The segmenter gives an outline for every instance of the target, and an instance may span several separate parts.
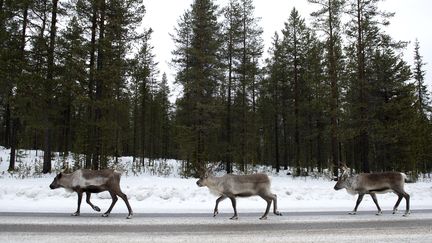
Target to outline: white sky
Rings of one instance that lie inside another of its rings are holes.
[[[404,59],[412,66],[414,49],[413,43],[416,38],[420,41],[420,52],[426,65],[424,68],[426,71],[426,82],[430,90],[432,90],[432,32],[427,23],[432,23],[432,1],[428,0],[388,0],[380,3],[381,10],[383,10],[396,13],[395,17],[390,20],[391,24],[386,31],[396,40],[411,41],[404,54]],[[180,16],[188,9],[194,0],[143,0],[145,6],[147,11],[144,20],[144,26],[151,27],[154,31],[152,38],[157,62],[159,62],[159,69],[161,73],[166,72],[170,82],[173,82],[174,76],[174,71],[170,68],[169,64],[171,60],[171,52],[174,47],[173,43],[169,34],[174,33],[174,29]],[[271,39],[276,31],[280,31],[284,26],[284,22],[286,22],[293,7],[295,7],[307,21],[311,20],[310,13],[317,7],[313,4],[309,4],[306,0],[255,0],[255,17],[261,17],[260,25],[264,28],[263,38],[265,43],[265,48],[264,53],[266,53],[271,43]],[[226,0],[215,0],[216,5],[223,6],[229,1]],[[180,89],[179,87],[171,86],[173,93],[178,94]],[[171,101],[174,101],[176,97],[171,97]]]

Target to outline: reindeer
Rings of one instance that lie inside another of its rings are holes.
[[[403,197],[406,201],[406,209],[403,216],[408,216],[410,213],[409,201],[410,197],[404,190],[404,183],[407,178],[404,173],[396,172],[368,173],[363,173],[356,175],[349,175],[349,169],[345,164],[340,167],[342,174],[338,179],[338,181],[334,187],[335,190],[339,190],[345,188],[347,192],[353,195],[357,194],[359,195],[354,210],[348,214],[355,215],[358,207],[362,200],[365,194],[370,194],[378,210],[377,215],[381,215],[382,211],[379,205],[376,197],[376,193],[380,193],[393,192],[398,195],[398,199],[393,209],[393,214],[395,214]]]
[[[212,175],[209,175],[209,170],[200,177],[200,179],[195,183],[200,187],[207,186],[211,193],[220,197],[217,198],[213,216],[215,217],[218,213],[218,204],[223,200],[227,198],[231,200],[234,212],[234,215],[229,219],[238,219],[238,216],[236,206],[236,197],[248,197],[257,195],[263,198],[267,203],[266,211],[260,219],[262,220],[266,219],[272,202],[273,200],[274,214],[281,216],[282,214],[277,211],[277,196],[270,191],[270,180],[268,176],[264,174],[238,175],[227,174],[221,177],[216,177]]]
[[[100,212],[100,208],[92,204],[90,200],[91,193],[98,193],[104,191],[108,191],[112,198],[112,202],[109,208],[102,216],[107,218],[118,199],[117,196],[121,197],[125,202],[129,212],[127,219],[132,219],[133,213],[126,195],[120,190],[120,181],[121,173],[111,169],[96,170],[81,169],[69,174],[61,173],[56,176],[50,186],[51,189],[62,187],[69,191],[75,191],[78,195],[78,207],[76,212],[71,215],[74,216],[80,216],[80,209],[83,192],[86,192],[86,201],[95,211]]]

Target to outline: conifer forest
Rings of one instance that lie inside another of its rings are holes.
[[[176,159],[184,162],[186,174],[194,177],[200,167],[208,163],[219,163],[230,174],[233,170],[246,171],[250,165],[271,165],[277,172],[289,169],[294,175],[303,175],[313,171],[330,170],[337,174],[337,166],[344,163],[359,171],[402,171],[416,174],[432,172],[432,111],[431,94],[427,88],[425,63],[420,42],[416,40],[397,40],[383,30],[392,23],[393,13],[379,8],[379,0],[305,0],[317,10],[304,16],[295,8],[286,10],[286,19],[282,29],[274,33],[270,48],[264,48],[263,31],[252,0],[230,0],[223,4],[214,0],[194,0],[188,9],[178,17],[177,23],[168,30],[175,45],[163,47],[171,49],[172,59],[170,65],[176,76],[167,75],[168,70],[159,70],[152,40],[153,30],[142,22],[147,10],[142,0],[0,0],[0,145],[10,150],[9,170],[14,170],[18,149],[43,150],[43,174],[53,170],[52,155],[57,152],[65,156],[74,154],[74,163],[67,167],[99,169],[110,167],[122,156],[132,156],[137,163],[155,159]],[[415,48],[409,51],[413,65],[408,64],[401,54],[408,49],[406,41],[415,42]],[[182,88],[172,102],[172,84]]]

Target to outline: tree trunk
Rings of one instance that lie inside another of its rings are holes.
[[[368,126],[368,107],[366,94],[366,90],[365,69],[365,58],[364,54],[363,33],[363,15],[361,3],[361,0],[357,0],[357,21],[358,26],[357,47],[358,75],[358,79],[360,86],[360,101],[359,99],[360,107],[360,161],[362,165],[362,171],[367,173],[370,172],[369,163],[369,137],[367,128]]]
[[[95,95],[95,99],[97,103],[95,111],[95,130],[94,134],[95,142],[95,149],[93,157],[92,166],[93,169],[96,170],[101,168],[102,161],[105,161],[102,151],[103,142],[102,141],[103,137],[101,124],[102,120],[102,107],[103,91],[104,81],[101,75],[104,69],[104,51],[105,19],[106,10],[105,1],[101,0],[100,2],[99,31],[97,62],[97,77],[95,80],[96,90]]]
[[[42,173],[46,174],[51,172],[51,129],[50,127],[46,127],[44,130],[44,157],[43,168]]]
[[[12,89],[10,89],[8,93],[9,93],[7,100],[5,111],[4,120],[5,118],[4,124],[5,122],[5,128],[4,135],[5,133],[4,143],[6,148],[10,148],[11,144],[11,116],[10,101],[12,97]]]
[[[46,106],[45,120],[44,139],[44,154],[43,171],[41,171],[45,174],[51,172],[51,142],[52,122],[50,118],[49,114],[52,108],[52,99],[50,93],[52,91],[54,79],[54,53],[56,33],[57,11],[58,4],[58,0],[53,0],[52,10],[51,17],[50,40],[49,49],[48,47],[47,79],[45,84]]]
[[[338,175],[338,169],[340,165],[339,157],[338,140],[338,95],[337,72],[337,66],[335,48],[335,40],[333,28],[333,24],[332,5],[332,1],[329,1],[329,44],[328,48],[329,62],[329,74],[331,86],[331,99],[330,104],[331,126],[330,132],[331,134],[331,160],[333,164],[333,174],[337,179]]]
[[[14,117],[12,108],[11,110],[11,122],[12,120],[11,129],[11,134],[10,141],[11,145],[10,156],[9,171],[11,171],[15,170],[15,164],[17,144],[17,136],[19,125],[20,122],[18,117]],[[28,23],[28,6],[27,3],[24,7],[23,12],[23,22],[21,39],[20,48],[20,54],[22,65],[23,66],[25,62],[25,55],[26,35],[26,31]],[[21,68],[20,72],[22,73],[23,71]]]
[[[294,79],[294,104],[295,126],[294,136],[295,144],[295,161],[296,165],[297,175],[299,175],[300,171],[300,147],[299,114],[299,100],[300,96],[299,85],[298,61],[297,50],[297,42],[296,29],[294,32],[294,40],[293,38],[294,46]]]
[[[11,127],[12,129],[11,134],[11,138],[10,145],[11,145],[9,166],[8,171],[14,171],[15,169],[16,150],[17,148],[17,135],[18,125],[19,121],[18,118],[14,118],[13,120],[12,118],[12,123]]]
[[[144,162],[147,154],[147,147],[146,149],[147,143],[146,141],[147,137],[146,135],[147,131],[147,94],[146,96],[147,91],[146,86],[146,81],[145,83],[144,81],[142,91],[143,89],[141,104],[141,122],[140,120],[141,126],[141,144],[140,153],[142,160],[142,166],[145,166]]]
[[[289,150],[288,137],[289,130],[287,122],[287,112],[285,112],[284,111],[282,120],[283,122],[282,127],[283,125],[283,156],[284,170],[288,170],[289,155],[288,157]]]
[[[278,115],[275,111],[274,118],[274,127],[275,145],[275,162],[276,172],[279,173],[280,169],[279,151],[279,138],[278,121]]]
[[[230,33],[229,61],[228,86],[227,97],[227,108],[226,129],[227,127],[226,134],[227,143],[226,154],[227,152],[226,159],[226,170],[228,174],[233,172],[232,171],[232,137],[231,120],[232,122],[231,105],[232,80],[233,64],[233,57],[232,38]]]
[[[93,3],[93,9],[91,21],[92,24],[91,29],[91,38],[90,45],[91,49],[90,51],[89,72],[89,76],[88,93],[89,103],[87,106],[87,127],[86,150],[86,157],[85,168],[90,169],[92,166],[92,160],[94,152],[94,139],[95,125],[93,124],[94,118],[94,105],[95,99],[94,95],[95,75],[96,44],[97,22],[97,11],[98,7],[96,3]]]

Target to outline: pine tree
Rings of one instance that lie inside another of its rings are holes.
[[[316,33],[311,30],[306,39],[307,46],[306,55],[304,76],[305,84],[305,94],[306,98],[305,103],[302,107],[307,126],[303,128],[305,136],[306,162],[306,166],[311,170],[317,167],[320,172],[326,166],[327,144],[325,137],[327,134],[328,126],[330,122],[326,115],[330,109],[331,105],[328,104],[331,96],[331,91],[332,87],[327,78],[328,73],[325,72],[326,68],[325,48],[326,44],[318,40]]]
[[[263,161],[261,162],[270,161],[275,167],[277,172],[279,172],[280,166],[280,124],[282,108],[286,108],[283,104],[283,98],[282,93],[286,92],[282,85],[285,78],[284,59],[284,55],[282,41],[277,33],[275,33],[270,53],[270,58],[266,59],[267,66],[266,68],[269,76],[263,83],[260,93],[260,99],[258,101],[262,126],[263,127],[262,136],[265,142],[263,145]],[[284,159],[284,166],[286,170],[289,162]]]
[[[240,134],[241,153],[240,160],[243,170],[246,170],[246,163],[257,161],[256,149],[257,145],[257,128],[255,114],[256,109],[255,104],[256,95],[255,94],[256,79],[258,68],[257,61],[262,54],[263,45],[261,37],[263,30],[258,25],[258,21],[259,19],[254,16],[254,8],[252,0],[241,0],[240,2],[242,18],[241,19],[241,50],[240,48],[241,56],[239,67],[239,71],[241,102],[241,118],[238,120],[242,123]]]
[[[314,27],[324,33],[326,40],[326,61],[325,63],[327,72],[326,79],[328,79],[331,88],[330,107],[330,111],[331,123],[330,127],[331,131],[331,161],[334,165],[339,165],[340,160],[339,155],[338,123],[339,117],[340,76],[341,70],[340,62],[341,56],[341,19],[343,8],[345,1],[343,0],[307,0],[311,3],[314,3],[322,7],[317,11],[310,14],[315,18]],[[334,174],[337,178],[338,170],[338,166],[334,166]]]
[[[284,90],[288,90],[290,86],[293,92],[292,97],[294,126],[293,130],[294,134],[294,162],[297,170],[296,174],[300,174],[300,168],[302,165],[301,161],[303,160],[302,155],[303,154],[301,140],[301,125],[303,122],[303,115],[301,109],[304,101],[305,95],[303,94],[305,86],[304,73],[306,63],[304,62],[307,49],[307,37],[309,33],[303,18],[301,18],[297,10],[293,8],[282,32],[284,36],[283,45],[285,58],[284,62],[285,68],[285,73],[288,79],[285,78],[284,83]],[[287,95],[287,100],[281,102],[291,103]],[[283,112],[288,115],[288,111]]]
[[[425,84],[425,72],[422,66],[427,65],[423,62],[423,58],[420,54],[420,44],[416,39],[414,49],[414,64],[412,72],[413,72],[415,96],[415,101],[414,105],[417,112],[417,118],[415,123],[414,141],[415,161],[417,161],[417,169],[421,170],[424,173],[429,172],[432,166],[430,162],[432,157],[432,138],[430,135],[432,131],[431,115],[432,109],[430,99],[430,95]]]
[[[432,109],[429,95],[427,91],[427,87],[425,84],[425,72],[422,67],[426,65],[423,61],[423,57],[420,54],[420,45],[418,40],[416,38],[414,49],[414,58],[413,77],[415,82],[416,90],[416,98],[417,96],[416,105],[419,114],[425,118],[427,117],[428,113],[432,112]]]
[[[79,22],[77,16],[73,16],[65,30],[60,31],[59,41],[59,64],[58,68],[59,72],[60,91],[59,103],[61,108],[60,129],[59,133],[61,138],[58,142],[60,151],[66,156],[70,150],[79,154],[85,154],[86,124],[86,110],[89,100],[87,96],[88,90],[88,72],[86,67],[87,55],[88,51],[86,47],[86,43],[83,35],[84,31]],[[80,161],[76,161],[75,166],[81,168]]]
[[[170,90],[168,85],[168,81],[166,73],[163,73],[161,82],[159,83],[157,93],[155,99],[157,105],[159,110],[160,110],[159,115],[159,129],[160,129],[158,149],[159,153],[158,152],[159,157],[165,159],[173,157],[171,135],[172,137],[171,109],[171,105],[169,99],[170,94]]]
[[[221,44],[219,36],[220,32],[220,26],[217,20],[218,14],[216,5],[211,0],[195,0],[191,7],[190,15],[191,31],[190,46],[183,52],[189,58],[176,67],[187,67],[186,75],[179,71],[177,77],[182,81],[183,89],[183,97],[178,102],[177,121],[182,129],[180,133],[181,138],[180,147],[182,158],[189,162],[195,169],[207,161],[216,161],[219,156],[218,151],[217,132],[218,120],[215,116],[219,106],[216,97],[220,82],[221,75],[220,50]]]
[[[44,160],[42,173],[47,173],[51,172],[52,133],[53,131],[52,117],[49,116],[49,112],[53,109],[53,97],[51,93],[54,89],[55,85],[54,76],[55,69],[54,64],[54,50],[56,45],[57,31],[57,22],[58,4],[58,0],[53,0],[51,8],[51,19],[49,35],[49,43],[47,53],[47,65],[45,87],[44,86],[46,98],[45,104],[46,110],[45,116],[44,141]]]
[[[352,57],[356,60],[349,64],[351,70],[349,79],[354,81],[350,85],[349,94],[353,100],[351,100],[350,114],[352,123],[349,125],[352,134],[355,134],[352,147],[358,149],[358,151],[354,151],[355,161],[359,161],[361,164],[355,164],[361,171],[370,172],[370,131],[369,126],[371,121],[369,112],[370,108],[370,82],[368,69],[371,64],[370,60],[372,59],[374,48],[377,44],[380,31],[379,26],[389,24],[388,19],[394,14],[378,11],[377,7],[379,0],[370,1],[358,0],[350,0],[348,6],[349,21],[347,25],[347,34],[348,38],[353,44],[348,47],[347,56]]]
[[[122,130],[126,130],[127,124],[118,118],[122,116],[127,116],[126,112],[128,104],[124,90],[125,88],[127,64],[126,57],[131,48],[131,43],[135,41],[140,37],[135,31],[141,21],[144,12],[144,8],[141,2],[136,0],[124,1],[107,1],[101,0],[90,3],[83,1],[78,1],[77,7],[79,14],[84,16],[86,21],[84,25],[89,27],[90,31],[89,49],[90,49],[88,93],[90,99],[87,118],[89,124],[90,124],[87,137],[86,167],[90,166],[94,169],[106,168],[108,160],[107,156],[112,155],[116,157],[121,153],[123,141],[128,139],[121,136]]]
[[[224,86],[226,87],[226,121],[227,171],[230,171],[231,161],[233,158],[241,165],[240,169],[245,170],[247,162],[257,162],[258,138],[258,129],[256,117],[256,93],[258,70],[258,61],[262,53],[263,46],[261,36],[262,30],[258,25],[259,18],[254,17],[254,9],[253,2],[249,0],[243,0],[239,1],[230,1],[229,5],[225,8],[225,24],[224,28],[226,37],[224,50],[227,60],[227,82]],[[233,108],[237,109],[233,112]]]
[[[16,31],[17,39],[11,37],[11,52],[7,53],[12,55],[11,57],[12,65],[16,65],[16,69],[12,67],[8,71],[11,73],[6,77],[9,77],[8,84],[6,105],[7,117],[7,121],[6,128],[9,135],[10,152],[9,171],[15,170],[16,149],[18,148],[18,138],[21,121],[20,117],[21,101],[22,82],[23,83],[25,79],[24,71],[27,67],[28,61],[26,54],[26,45],[29,21],[29,11],[30,1],[22,1],[11,8],[21,14],[21,21],[11,23],[14,31]],[[17,89],[15,96],[12,91],[13,89]],[[15,74],[15,78],[11,76]],[[14,44],[14,42],[19,44]]]
[[[174,67],[177,69],[176,82],[184,86],[187,81],[188,77],[188,73],[190,70],[190,56],[189,49],[191,48],[192,32],[192,26],[191,11],[187,10],[181,17],[178,22],[178,27],[175,28],[175,34],[171,34],[171,38],[172,38],[175,44],[175,48],[172,52],[173,57],[172,62]]]
[[[413,148],[415,148],[414,131],[412,125],[415,120],[415,111],[412,106],[414,100],[413,89],[413,85],[407,83],[411,75],[409,66],[396,54],[392,47],[388,45],[387,41],[383,39],[380,46],[375,49],[371,62],[370,79],[370,99],[369,117],[371,124],[369,129],[370,133],[371,155],[371,163],[373,171],[382,170],[387,171],[391,170],[404,171],[414,170],[415,168]]]
[[[237,84],[238,77],[235,74],[240,57],[239,48],[240,39],[239,41],[241,22],[238,16],[241,16],[240,11],[240,6],[238,1],[232,0],[228,4],[228,6],[224,8],[224,13],[225,21],[223,24],[224,37],[225,37],[224,41],[223,54],[226,59],[227,73],[226,84],[222,84],[226,92],[226,117],[225,132],[226,130],[225,138],[226,154],[224,159],[226,163],[226,169],[227,173],[232,173],[233,155],[233,127],[232,129],[233,117],[232,107],[233,93]]]
[[[150,155],[148,151],[151,144],[151,140],[149,137],[153,131],[149,125],[152,115],[150,112],[150,106],[153,98],[155,87],[155,80],[158,73],[157,66],[153,52],[153,47],[150,43],[152,31],[150,28],[144,34],[139,52],[135,55],[132,74],[133,80],[133,88],[135,91],[133,95],[133,102],[134,106],[133,111],[133,124],[134,128],[133,141],[133,155],[138,154],[142,159],[142,163],[144,163],[144,158]]]

